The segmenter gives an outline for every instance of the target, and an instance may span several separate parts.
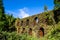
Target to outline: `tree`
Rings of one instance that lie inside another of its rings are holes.
[[[44,5],[44,12],[47,11],[47,7],[48,6]]]
[[[55,10],[60,9],[60,0],[54,0],[55,7],[54,8]]]
[[[11,31],[9,32],[15,31],[15,24],[14,26],[15,22],[15,17],[14,19],[13,15],[11,15],[5,14],[5,18],[6,16],[5,21],[5,22],[4,26],[3,31]]]
[[[4,9],[2,0],[0,0],[0,30],[1,32],[4,26],[5,21],[3,20],[5,20]]]
[[[54,0],[55,7],[54,8],[54,18],[57,24],[60,20],[60,0]]]
[[[4,0],[0,0],[0,14],[3,13],[4,13],[3,1]]]

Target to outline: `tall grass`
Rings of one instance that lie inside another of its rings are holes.
[[[0,32],[0,40],[60,40],[60,23],[59,23],[55,25],[55,28],[54,28],[51,30],[50,31],[48,34],[43,37],[36,37],[26,34],[18,34],[15,32],[10,33],[8,32]],[[53,26],[53,27],[54,27],[54,26]]]

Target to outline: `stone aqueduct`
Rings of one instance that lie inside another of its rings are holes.
[[[21,19],[17,22],[17,28],[16,26],[17,30],[17,33],[22,33],[26,32],[28,34],[33,35],[32,31],[33,32],[35,33],[36,36],[36,34],[42,36],[43,36],[49,32],[46,30],[50,30],[47,28],[47,21],[45,16],[47,15],[45,13],[41,13],[36,15],[35,15]]]

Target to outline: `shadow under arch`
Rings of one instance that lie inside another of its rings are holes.
[[[25,33],[25,28],[23,28],[22,31],[22,33]]]
[[[38,24],[38,20],[39,22],[38,17],[35,17],[33,23],[34,21],[34,25]]]
[[[21,26],[23,26],[23,21],[21,21]]]
[[[45,28],[41,27],[39,29],[39,34],[40,36],[44,36],[44,29]]]
[[[26,26],[29,25],[29,19],[27,19],[26,22]]]
[[[29,35],[32,35],[32,28],[29,28]]]

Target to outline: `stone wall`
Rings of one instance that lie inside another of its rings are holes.
[[[48,19],[46,18],[46,13],[40,13],[41,14],[34,15],[29,17],[27,17],[22,19],[20,19],[20,29],[22,29],[20,30],[20,34],[23,31],[23,32],[26,32],[28,35],[29,33],[33,35],[41,35],[41,36],[44,36],[45,34],[47,34],[47,28],[49,30],[47,25],[47,22],[46,19]],[[48,11],[53,13],[52,11]],[[31,32],[31,33],[30,32]]]

